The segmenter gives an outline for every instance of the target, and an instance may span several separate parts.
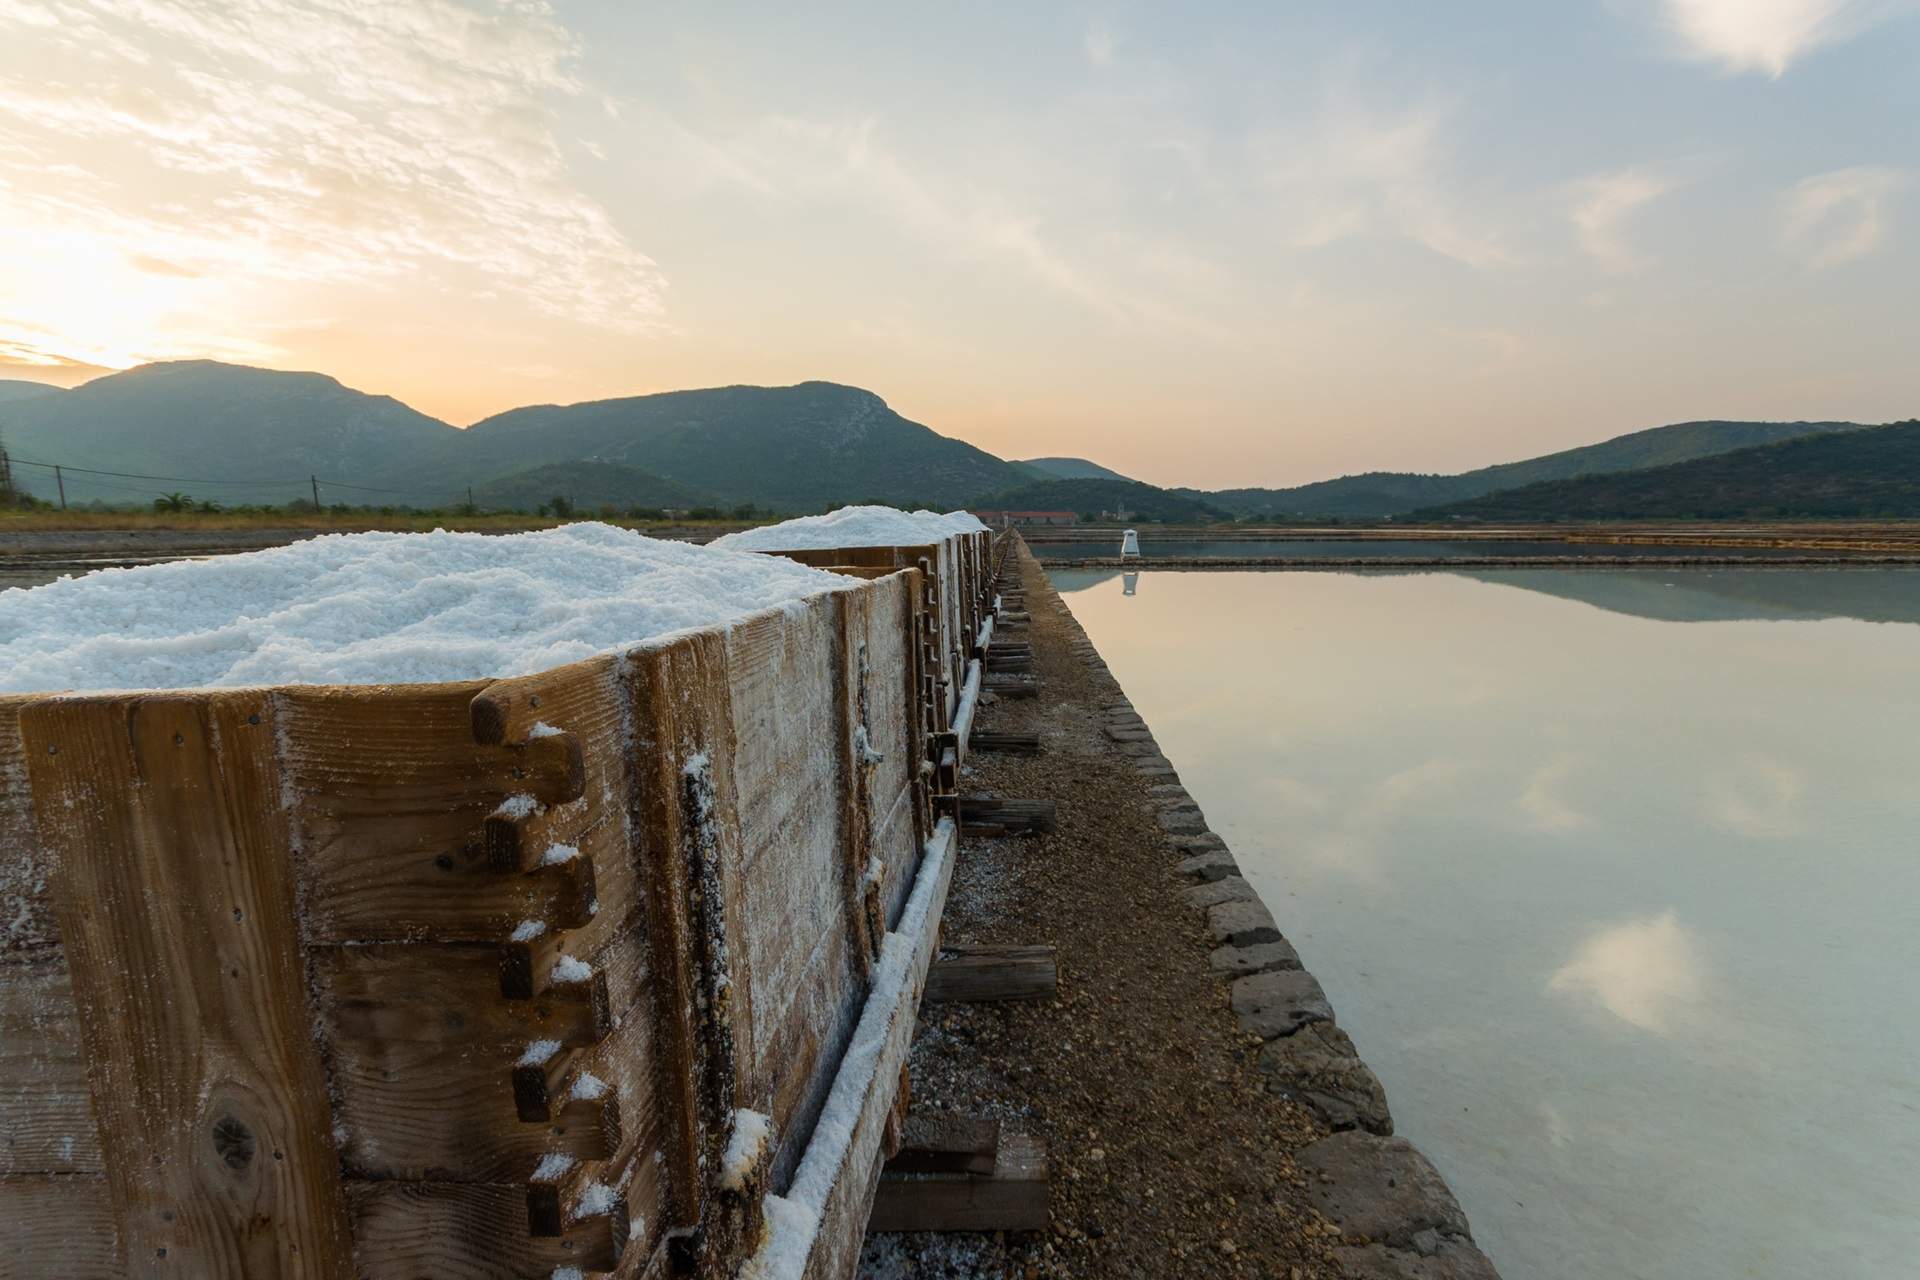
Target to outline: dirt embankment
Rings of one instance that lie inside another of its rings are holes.
[[[1405,1143],[1366,1132],[1392,1129],[1378,1086],[1332,1023],[1330,1010],[1204,820],[1036,562],[1020,547],[1011,563],[1026,594],[1030,624],[1002,626],[995,638],[1030,641],[1040,697],[998,702],[983,711],[983,730],[1038,733],[1044,752],[1036,757],[975,753],[964,772],[962,792],[1057,801],[1056,833],[963,844],[945,914],[945,944],[1054,944],[1060,992],[1052,1003],[926,1005],[911,1059],[913,1109],[999,1117],[1006,1128],[1044,1138],[1051,1164],[1050,1231],[1024,1235],[877,1235],[867,1241],[862,1276],[1379,1277],[1484,1280],[1495,1272],[1471,1244],[1464,1218],[1432,1167]]]

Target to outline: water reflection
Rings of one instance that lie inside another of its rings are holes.
[[[1122,575],[1123,591],[1124,596],[1133,596],[1137,594],[1137,589],[1140,576],[1139,572],[1127,572]]]
[[[1582,942],[1571,959],[1552,974],[1546,986],[1550,992],[1591,1001],[1623,1021],[1641,1029],[1665,1035],[1672,1032],[1690,1008],[1700,1006],[1705,988],[1696,943],[1671,910],[1604,927]]]
[[[1507,1280],[1614,1280],[1622,1276],[1730,1280],[1794,1276],[1910,1278],[1920,1241],[1911,1195],[1920,1167],[1920,1018],[1915,1018],[1920,872],[1911,833],[1920,829],[1920,628],[1920,599],[1920,571],[1596,570],[1400,573],[1185,573],[1147,569],[1153,588],[1129,599],[1118,576],[1059,571],[1053,578],[1240,863],[1333,997],[1343,1024],[1388,1086],[1398,1125],[1441,1163]]]

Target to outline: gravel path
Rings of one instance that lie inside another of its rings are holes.
[[[1040,757],[978,753],[969,762],[962,791],[1058,801],[1058,833],[965,843],[945,916],[945,943],[1053,944],[1057,949],[1061,991],[1053,1003],[926,1006],[911,1059],[913,1108],[1001,1117],[1010,1130],[1044,1137],[1051,1162],[1051,1231],[1024,1235],[884,1235],[869,1239],[860,1274],[873,1277],[939,1276],[1322,1277],[1344,1274],[1330,1259],[1340,1233],[1312,1204],[1311,1179],[1290,1156],[1330,1132],[1308,1107],[1270,1092],[1258,1062],[1262,1040],[1242,1030],[1229,1007],[1228,984],[1208,969],[1214,941],[1176,866],[1189,853],[1172,845],[1149,787],[1174,782],[1170,775],[1147,777],[1104,727],[1117,687],[1085,658],[1087,649],[1034,559],[1019,547],[1016,564],[1027,586],[1038,699],[1002,700],[984,711],[982,729],[1040,734]]]

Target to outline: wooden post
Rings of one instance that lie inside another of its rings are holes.
[[[39,830],[48,848],[119,1241],[129,1273],[214,1277],[350,1277],[355,1272],[330,1111],[313,1031],[294,898],[295,871],[275,749],[274,708],[259,692],[57,700],[31,706],[21,716]]]

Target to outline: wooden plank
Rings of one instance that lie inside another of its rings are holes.
[[[275,711],[264,695],[251,693],[60,700],[33,705],[21,716],[39,828],[55,859],[55,890],[119,1233],[130,1262],[166,1258],[168,1268],[208,1277],[347,1277],[354,1269],[332,1124],[298,940],[292,848],[275,749]]]
[[[475,742],[472,703],[490,685],[465,683],[371,689],[297,687],[271,695],[283,725],[285,776],[300,801],[294,810],[309,942],[503,939],[516,920],[546,910],[577,919],[583,885],[574,871],[541,872],[532,883],[514,882],[489,842],[489,820],[510,796],[527,796],[523,807],[540,816],[540,835],[553,826],[561,838],[587,830],[605,809],[605,781],[589,789],[584,775],[586,755],[618,765],[624,754],[611,740],[618,732],[619,703],[576,717],[569,732],[506,745]],[[586,697],[604,692],[588,670],[571,677]],[[551,840],[544,840],[527,863],[535,864]],[[602,881],[593,890],[604,897],[612,887]]]
[[[863,1009],[853,1045],[836,1072],[829,1103],[854,1116],[853,1123],[813,1137],[789,1193],[800,1196],[811,1238],[762,1244],[752,1264],[766,1280],[842,1277],[853,1273],[883,1159],[884,1140],[909,1046],[953,871],[956,835],[951,823],[941,823],[929,842],[893,944],[907,948],[889,985],[876,986]],[[805,1257],[804,1265],[790,1266],[796,1255]]]
[[[101,1173],[104,1169],[81,1041],[80,1024],[64,953],[60,947],[45,947],[32,952],[12,952],[0,966],[0,1175]]]
[[[562,1150],[579,1158],[605,1158],[616,1144],[605,1114],[567,1116],[567,1123],[529,1124],[520,1120],[514,1096],[514,1067],[534,1044],[551,1041],[562,1049],[596,1046],[616,1030],[611,989],[630,990],[644,980],[631,961],[595,971],[595,981],[551,988],[535,1000],[509,1000],[500,993],[500,949],[481,945],[378,944],[312,950],[312,959],[325,1013],[342,1136],[340,1156],[350,1176],[491,1181],[526,1177],[545,1153]],[[620,1107],[623,1128],[649,1109],[644,1098]]]
[[[886,1174],[881,1177],[868,1227],[873,1232],[1044,1231],[1048,1224],[1048,1171],[1044,1141],[1037,1138],[1002,1133],[993,1173],[989,1177],[967,1174]]]
[[[515,1183],[371,1182],[349,1182],[348,1195],[363,1280],[531,1280],[570,1266],[588,1274],[606,1274],[641,1250],[628,1248],[626,1224],[608,1216],[577,1221],[559,1236],[535,1237],[527,1231],[524,1185]]]
[[[12,952],[44,951],[59,944],[58,924],[46,854],[35,830],[25,746],[20,735],[19,716],[31,701],[22,696],[0,695],[0,919],[6,926],[0,933],[0,961]]]
[[[1040,736],[1036,733],[992,732],[975,730],[971,737],[971,746],[973,750],[1025,755],[1038,755],[1041,750]]]
[[[996,674],[989,674],[984,680],[984,690],[1004,699],[1037,698],[1039,691],[1039,682],[1029,676]]]
[[[965,815],[963,831],[970,834],[1049,833],[1057,829],[1056,801],[982,796],[967,796],[961,803],[961,812]]]
[[[990,1175],[995,1171],[1002,1127],[997,1119],[953,1113],[929,1112],[909,1112],[900,1146],[886,1162],[884,1174],[943,1173]]]
[[[0,1278],[7,1280],[122,1280],[130,1272],[120,1251],[112,1196],[104,1176],[19,1176],[0,1178]],[[152,1263],[142,1259],[143,1269]]]
[[[925,999],[930,1002],[1040,1001],[1053,998],[1057,989],[1057,968],[1053,946],[976,946],[944,948],[941,956],[932,966]]]

